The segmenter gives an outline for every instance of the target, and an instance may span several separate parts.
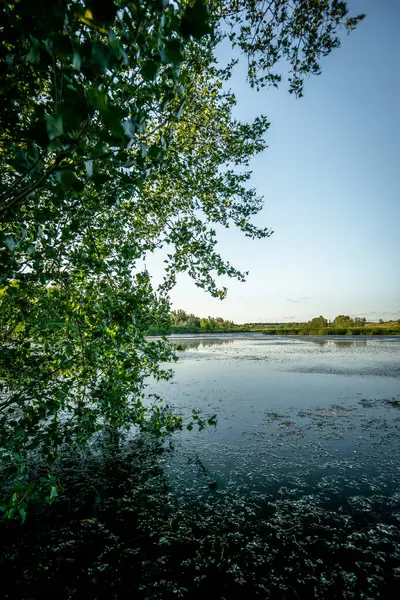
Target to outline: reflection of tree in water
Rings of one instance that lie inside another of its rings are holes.
[[[319,346],[324,346],[328,344],[328,340],[321,338],[322,339],[315,338],[310,340],[311,342]]]
[[[346,349],[348,349],[355,346],[366,346],[368,341],[364,340],[352,340],[346,341],[342,340],[338,340],[333,342],[337,348]]]
[[[234,340],[232,339],[214,338],[210,338],[204,339],[191,339],[190,340],[184,339],[174,339],[173,342],[174,346],[178,349],[188,350],[189,349],[198,349],[215,346],[233,344]]]
[[[386,505],[383,516],[361,502],[354,508],[346,497],[341,499],[338,480],[333,491],[334,503],[330,505],[327,492],[314,489],[311,496],[295,490],[280,487],[277,493],[256,500],[243,490],[219,489],[211,485],[206,470],[196,463],[204,492],[198,497],[194,488],[186,501],[172,494],[164,468],[169,453],[156,438],[142,436],[113,442],[104,441],[85,453],[71,453],[60,461],[58,474],[66,490],[58,503],[31,511],[25,524],[2,523],[1,535],[3,551],[0,557],[0,573],[4,597],[38,599],[45,595],[90,600],[116,598],[121,599],[208,598],[212,599],[250,597],[293,600],[315,598],[374,597],[397,597],[393,573],[398,565],[396,547],[395,506]]]
[[[151,436],[138,436],[134,438],[109,440],[105,434],[88,450],[67,451],[57,464],[57,476],[64,489],[63,494],[54,505],[31,509],[26,522],[22,527],[8,522],[3,524],[0,530],[3,547],[8,551],[0,556],[0,575],[5,598],[42,598],[44,589],[48,597],[59,594],[61,598],[122,598],[127,591],[140,598],[148,597],[143,593],[136,595],[136,587],[158,577],[148,565],[140,572],[143,565],[157,559],[157,547],[172,511],[165,474],[160,465],[160,457],[163,453],[162,443]],[[33,477],[40,466],[33,465]]]
[[[355,346],[359,347],[360,346],[367,346],[367,340],[335,340],[323,338],[314,338],[309,340],[313,343],[321,347],[329,344],[333,345],[338,348],[347,349],[351,348]]]

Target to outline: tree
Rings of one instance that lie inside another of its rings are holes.
[[[362,317],[355,317],[353,323],[354,321],[354,326],[361,327],[365,326],[366,322],[366,318],[365,317],[361,318]]]
[[[186,322],[187,326],[190,328],[200,328],[200,319],[194,315],[192,314],[191,314]]]
[[[318,328],[318,329],[327,327],[328,326],[328,322],[326,318],[324,318],[321,314],[321,316],[314,318],[310,321],[309,320],[308,325],[312,328]]]
[[[220,69],[215,58],[215,46],[225,37],[248,57],[248,79],[252,86],[277,85],[280,79],[277,69],[281,58],[290,63],[289,90],[301,96],[305,75],[319,72],[319,59],[339,45],[338,31],[353,29],[362,17],[348,18],[346,3],[335,0],[274,0],[269,3],[251,0],[156,0],[132,2],[125,0],[4,0],[0,28],[1,100],[0,161],[2,176],[0,187],[0,312],[1,316],[0,365],[0,420],[1,458],[10,461],[10,502],[4,506],[8,516],[23,511],[26,500],[38,492],[51,501],[57,492],[50,471],[64,444],[85,443],[103,427],[128,428],[133,424],[162,433],[182,426],[182,420],[157,406],[145,408],[142,401],[147,377],[164,378],[171,376],[159,364],[172,359],[172,350],[165,341],[150,341],[144,336],[152,323],[169,324],[169,293],[179,272],[185,272],[214,296],[223,298],[227,290],[218,288],[215,276],[246,277],[218,255],[213,224],[235,225],[252,238],[268,238],[272,231],[255,226],[250,219],[262,208],[262,200],[249,186],[251,158],[265,148],[266,117],[261,115],[251,123],[241,123],[231,116],[235,98],[226,86],[235,64]],[[140,266],[147,253],[167,247],[166,277],[158,290],[152,288],[150,274]],[[24,472],[25,457],[33,450],[41,453],[49,472],[38,489],[27,483]]]
[[[333,325],[338,328],[345,328],[350,327],[354,325],[354,322],[352,318],[348,315],[339,315],[333,320]]]
[[[184,310],[180,309],[171,312],[171,323],[174,325],[178,325],[184,323],[188,320],[189,316]]]

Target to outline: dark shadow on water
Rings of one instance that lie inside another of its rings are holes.
[[[3,597],[9,599],[76,598],[80,599],[243,598],[267,598],[292,600],[316,598],[397,598],[399,593],[400,545],[399,525],[400,494],[383,486],[367,496],[362,493],[362,480],[349,498],[340,472],[333,483],[323,487],[310,479],[308,486],[300,490],[282,473],[271,487],[222,488],[210,479],[207,467],[196,459],[199,486],[183,485],[181,492],[172,489],[168,472],[172,451],[152,436],[138,436],[111,443],[102,437],[88,452],[66,452],[58,465],[58,475],[66,490],[59,502],[51,507],[33,509],[24,525],[5,523],[0,527],[1,551],[0,566]]]
[[[319,338],[314,338],[310,340],[312,343],[318,346],[324,346],[328,345],[329,342],[330,341],[324,338],[318,339]]]

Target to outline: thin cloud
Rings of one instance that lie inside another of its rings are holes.
[[[286,300],[292,303],[300,303],[308,299],[309,298],[307,295],[306,297],[290,298],[286,298]]]

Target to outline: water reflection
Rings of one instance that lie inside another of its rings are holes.
[[[231,540],[238,540],[238,551],[247,567],[240,575],[242,583],[248,575],[253,583],[277,580],[276,590],[250,590],[246,596],[292,600],[307,600],[311,598],[400,597],[400,593],[388,594],[393,563],[377,565],[376,556],[386,554],[400,570],[399,550],[400,500],[397,487],[400,477],[399,444],[400,398],[398,394],[400,373],[399,362],[400,340],[294,337],[249,335],[212,338],[175,339],[185,350],[202,348],[202,352],[182,352],[176,367],[174,385],[158,383],[157,391],[185,418],[192,409],[203,411],[204,416],[217,415],[217,427],[200,431],[183,431],[176,435],[176,452],[165,462],[173,497],[179,497],[184,509],[189,508],[196,517],[196,527],[203,518],[208,538],[216,531],[217,543],[206,547],[207,557],[229,557],[229,566],[222,565],[213,580],[219,581],[234,568],[235,578],[239,572]],[[245,588],[228,590],[224,579],[224,590],[204,590],[209,598],[243,597]],[[274,578],[265,579],[266,571],[274,573]],[[189,537],[187,528],[182,549]]]
[[[102,598],[207,598],[211,600],[240,597],[297,600],[316,598],[399,598],[400,547],[399,442],[400,405],[398,360],[400,340],[388,343],[374,340],[346,340],[230,336],[226,337],[172,338],[171,342],[185,350],[204,350],[196,354],[182,352],[173,386],[164,381],[154,383],[152,391],[159,393],[184,417],[194,409],[218,416],[218,427],[175,433],[175,452],[154,436],[99,441],[99,446],[63,457],[58,477],[65,490],[59,503],[28,515],[28,528],[3,525],[0,571],[4,597],[37,598],[45,588],[49,597]]]
[[[170,340],[172,341],[174,347],[178,350],[190,350],[194,349],[196,350],[209,347],[217,346],[232,345],[234,341],[233,339],[213,338],[187,339],[179,338],[179,339]]]
[[[286,438],[282,427],[282,444],[274,438],[273,429],[263,438],[272,443],[259,456],[259,469],[255,468],[254,460],[246,464],[246,451],[237,456],[240,464],[231,464],[229,483],[223,486],[218,470],[220,460],[228,457],[221,447],[210,461],[209,453],[170,451],[155,436],[120,437],[116,445],[100,438],[96,454],[87,450],[66,452],[56,473],[64,491],[56,504],[30,512],[25,528],[6,522],[1,523],[2,545],[6,550],[0,557],[0,573],[4,598],[40,598],[46,589],[48,597],[97,599],[102,598],[132,598],[139,600],[171,598],[220,600],[224,598],[266,598],[273,600],[399,598],[398,572],[400,568],[398,472],[390,469],[390,456],[378,477],[362,471],[362,459],[353,456],[345,462],[337,456],[328,457],[322,447],[308,454],[318,467],[313,472],[308,458],[299,464],[300,453],[291,451],[297,439]],[[333,406],[324,416],[333,420],[347,418],[347,412]],[[171,460],[181,453],[180,467],[171,471]],[[286,458],[275,454],[278,447],[288,450]],[[312,413],[300,417],[314,419]]]
[[[339,340],[338,341],[334,341],[334,345],[339,348],[346,349],[348,349],[352,347],[352,346],[356,346],[360,347],[367,346],[367,341],[365,340],[353,340],[349,341]]]
[[[253,334],[216,334],[192,336],[187,336],[173,335],[168,338],[175,348],[179,350],[199,350],[207,348],[220,347],[231,347],[244,344],[256,347],[266,346],[266,345],[275,347],[282,346],[287,347],[292,345],[301,346],[308,344],[311,346],[317,346],[321,348],[333,348],[346,350],[365,347],[375,343],[383,342],[385,340],[373,338],[363,339],[356,337],[333,339],[330,337],[292,336],[268,336],[261,334]],[[391,339],[390,342],[394,344],[396,340]]]
[[[353,339],[347,340],[339,339],[341,340],[335,340],[323,338],[313,338],[309,340],[314,344],[321,347],[334,344],[333,345],[338,348],[347,349],[351,348],[355,346],[364,347],[362,346],[367,346],[367,340],[361,340],[357,339],[357,340]]]

